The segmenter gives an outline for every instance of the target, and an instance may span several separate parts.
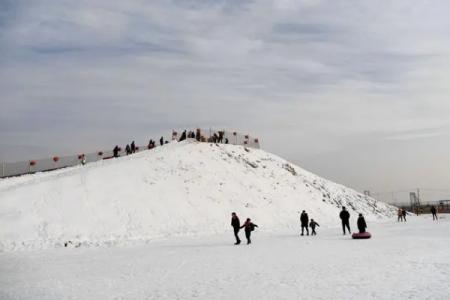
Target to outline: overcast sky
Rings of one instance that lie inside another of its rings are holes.
[[[114,1],[106,0],[38,0],[34,1],[0,0],[0,162],[92,151],[136,140],[139,145],[172,129],[203,127],[228,128],[258,136],[264,148],[322,176],[362,191],[385,192],[420,188],[450,189],[450,4],[447,0],[338,1],[292,0],[253,1],[233,0]],[[450,190],[431,193],[429,197],[450,199]],[[398,193],[386,199],[405,197]]]

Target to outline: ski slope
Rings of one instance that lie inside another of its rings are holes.
[[[395,208],[367,197],[341,185],[326,180],[265,151],[237,146],[186,141],[181,143],[174,142],[158,148],[128,156],[56,171],[0,180],[0,251],[26,250],[61,247],[65,245],[86,246],[119,245],[141,243],[149,240],[179,236],[207,235],[224,233],[229,230],[230,213],[235,210],[241,218],[251,217],[265,232],[296,231],[298,226],[298,212],[304,209],[323,227],[339,225],[338,215],[341,206],[347,206],[355,221],[357,212],[363,213],[368,221],[385,220],[395,215]]]
[[[39,299],[53,300],[72,299],[98,300],[173,299],[333,299],[337,300],[358,299],[414,299],[421,300],[425,299],[444,300],[449,299],[450,287],[448,283],[450,276],[450,218],[442,215],[438,222],[433,222],[430,217],[410,217],[406,223],[397,223],[394,218],[389,222],[367,223],[374,237],[369,240],[353,240],[348,236],[342,236],[340,228],[318,229],[318,236],[300,236],[291,232],[267,233],[261,227],[253,235],[253,244],[233,246],[233,232],[212,236],[171,238],[139,245],[119,247],[73,248],[49,249],[45,251],[0,252],[0,299],[34,300]]]

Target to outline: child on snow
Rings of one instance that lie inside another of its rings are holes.
[[[252,223],[250,218],[247,218],[247,219],[244,224],[244,225],[239,228],[244,228],[247,241],[247,244],[250,244],[251,242],[251,230],[252,232],[255,228],[259,226],[253,223]]]
[[[315,230],[316,226],[319,227],[321,226],[316,222],[315,223],[314,219],[311,219],[309,226],[310,226],[312,231],[311,235],[316,235],[316,231]]]

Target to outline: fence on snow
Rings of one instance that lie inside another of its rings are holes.
[[[5,162],[1,163],[0,168],[0,178],[10,177],[39,172],[44,172],[80,165],[86,163],[113,158],[113,150],[100,150],[100,151],[89,153],[82,153],[75,155],[61,156],[57,156],[42,159],[21,161],[9,163]],[[249,135],[244,135],[237,132],[222,130],[223,134],[223,143],[226,142],[233,145],[239,145],[254,148],[260,148],[259,140]],[[217,135],[219,131],[211,129],[200,129],[200,142],[211,142],[215,134]],[[167,141],[180,139],[181,133],[176,131],[172,131],[172,138]],[[140,152],[146,150],[150,150],[148,146],[136,146],[136,152]],[[125,147],[122,147],[119,152],[119,156],[126,155]],[[154,142],[159,146],[159,141],[157,140]],[[192,131],[196,133],[199,129],[197,129]]]

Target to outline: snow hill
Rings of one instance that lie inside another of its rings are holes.
[[[347,206],[352,215],[351,222],[355,223],[357,211],[363,213],[368,221],[381,220],[394,216],[396,208],[363,195],[343,186],[326,180],[265,151],[237,146],[186,141],[180,143],[174,142],[150,151],[146,151],[129,156],[46,173],[41,173],[0,180],[0,251],[56,247],[67,245],[109,245],[129,243],[177,235],[212,234],[230,231],[230,213],[235,210],[242,220],[249,216],[259,226],[261,231],[298,231],[299,211],[304,210],[322,226],[338,226],[340,206]]]

